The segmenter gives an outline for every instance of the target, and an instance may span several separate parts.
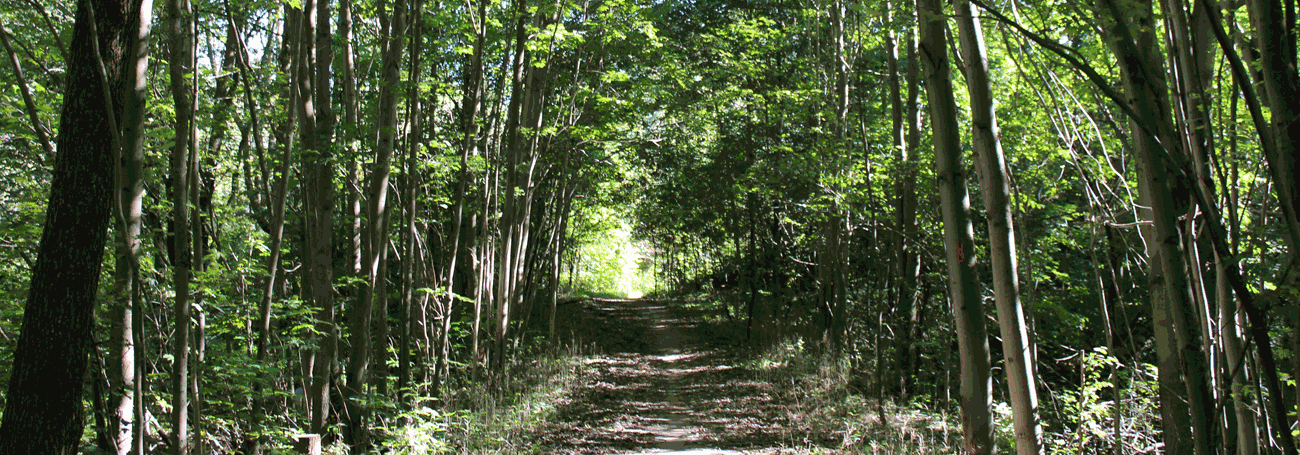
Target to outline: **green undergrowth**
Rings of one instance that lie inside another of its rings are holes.
[[[581,347],[569,347],[542,353],[510,364],[494,380],[484,381],[463,380],[449,393],[448,408],[457,410],[439,415],[436,424],[431,424],[441,437],[436,445],[425,444],[425,452],[399,450],[392,453],[503,454],[514,454],[531,452],[527,442],[534,428],[548,419],[554,413],[554,405],[568,390],[577,387],[583,353]]]
[[[870,396],[861,389],[862,379],[852,372],[847,363],[825,358],[796,340],[777,344],[746,360],[742,365],[754,371],[763,380],[776,385],[783,402],[791,403],[789,421],[801,423],[802,428],[791,428],[787,431],[832,435],[839,443],[838,452],[872,454],[950,454],[959,452],[961,445],[961,429],[959,416],[942,410],[937,410],[919,402],[897,403],[887,398],[883,400]]]

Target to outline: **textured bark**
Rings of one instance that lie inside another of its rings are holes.
[[[0,421],[0,454],[75,454],[83,428],[81,400],[92,336],[95,301],[113,198],[114,143],[119,133],[112,129],[118,109],[111,100],[120,99],[122,58],[130,35],[138,31],[139,23],[132,24],[130,12],[136,6],[134,1],[79,0],[67,69],[67,79],[45,222],[32,275],[19,339],[15,350],[3,417]]]
[[[973,227],[969,218],[969,196],[966,183],[967,171],[962,161],[956,108],[951,81],[944,11],[940,0],[919,0],[918,7],[920,46],[920,59],[925,76],[935,151],[935,168],[941,201],[949,288],[961,363],[961,408],[966,452],[975,455],[988,454],[994,452],[991,421],[991,384],[989,351],[982,304],[973,268],[974,261]]]
[[[1038,421],[1037,382],[1023,305],[1020,300],[1014,222],[1010,204],[1009,172],[1001,146],[988,71],[988,63],[980,23],[974,16],[969,1],[957,1],[957,19],[963,59],[965,63],[970,103],[973,147],[977,157],[977,166],[987,218],[991,271],[1005,363],[1004,367],[1009,387],[1009,400],[1012,408],[1017,452],[1021,455],[1043,454],[1042,429]]]

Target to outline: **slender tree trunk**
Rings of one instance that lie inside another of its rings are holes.
[[[362,253],[366,287],[362,292],[360,305],[354,307],[351,319],[352,355],[348,366],[346,390],[348,402],[349,442],[355,454],[366,450],[367,440],[364,416],[366,412],[360,402],[373,348],[370,337],[372,314],[375,298],[384,299],[383,295],[376,295],[376,290],[383,278],[380,274],[380,260],[388,242],[387,226],[384,222],[384,215],[388,208],[388,193],[392,153],[397,132],[397,96],[403,45],[397,37],[406,35],[406,0],[398,0],[393,9],[393,18],[381,40],[384,52],[382,57],[378,117],[378,135],[374,168],[370,175],[370,184],[362,248]],[[387,342],[381,338],[374,341],[382,346]],[[386,318],[386,312],[380,312],[377,317]]]
[[[259,370],[259,379],[254,382],[253,401],[250,430],[260,433],[254,441],[254,452],[258,452],[258,446],[269,438],[261,433],[260,424],[263,418],[265,397],[264,384],[270,382],[264,371],[269,352],[272,312],[272,304],[275,299],[277,280],[281,280],[280,263],[283,247],[283,238],[286,210],[286,204],[290,171],[293,160],[293,141],[285,141],[280,144],[283,149],[282,155],[278,168],[279,179],[276,183],[269,201],[271,216],[269,226],[269,241],[267,265],[267,276],[262,296],[259,302],[256,323],[257,340],[256,345],[256,362],[264,367]],[[290,86],[289,105],[294,106],[298,100],[297,90]],[[296,117],[297,109],[290,109],[287,122],[291,129]],[[266,175],[266,180],[274,179],[273,175]]]
[[[916,31],[914,22],[907,39],[907,97],[905,102],[906,110],[906,153],[903,172],[901,198],[902,249],[900,287],[900,308],[904,309],[903,339],[900,343],[899,375],[900,379],[900,398],[906,400],[911,392],[919,361],[915,346],[918,340],[919,307],[926,299],[916,300],[915,292],[901,292],[913,289],[921,273],[921,266],[918,241],[916,175],[920,168],[919,162],[921,134],[920,130],[919,85],[920,76],[916,48]]]
[[[1022,455],[1040,454],[1045,452],[1041,444],[1042,432],[1038,419],[1037,383],[1023,306],[1020,300],[1014,222],[1010,204],[1009,172],[1001,146],[988,71],[988,64],[980,22],[974,17],[969,1],[957,1],[957,22],[970,100],[973,147],[977,156],[977,166],[987,217],[991,270],[1005,362],[1004,366],[1010,391],[1009,396],[1013,412],[1017,452]]]
[[[483,67],[483,57],[486,32],[486,1],[477,1],[475,13],[471,17],[475,32],[473,50],[468,67],[464,71],[461,125],[461,152],[457,185],[457,190],[453,195],[451,247],[446,278],[447,293],[442,310],[443,340],[440,344],[435,370],[435,394],[440,393],[445,377],[442,372],[447,369],[447,363],[450,350],[448,334],[456,295],[456,269],[462,247],[463,227],[465,223],[464,207],[466,203],[469,180],[469,157],[477,154],[478,119],[483,91],[484,74]],[[475,327],[474,353],[477,354],[477,327]],[[479,307],[475,305],[475,322],[477,326]],[[465,242],[472,248],[475,242]]]
[[[939,187],[951,301],[961,362],[961,405],[966,451],[973,455],[989,454],[994,452],[991,421],[991,386],[989,350],[978,284],[974,272],[975,254],[967,185],[967,172],[962,160],[956,108],[950,75],[945,14],[940,0],[918,0],[920,47],[919,58],[925,78],[935,145],[935,168]]]
[[[1137,142],[1139,189],[1145,207],[1151,207],[1143,217],[1153,221],[1152,225],[1143,227],[1142,232],[1148,246],[1151,281],[1153,319],[1155,326],[1160,376],[1160,395],[1166,446],[1169,453],[1208,453],[1212,437],[1210,424],[1213,420],[1206,407],[1212,403],[1205,377],[1205,360],[1197,332],[1190,330],[1192,305],[1185,260],[1179,248],[1181,244],[1176,217],[1186,212],[1186,203],[1178,204],[1173,198],[1174,191],[1186,192],[1188,182],[1177,180],[1178,171],[1174,164],[1163,158],[1162,145],[1154,138],[1173,139],[1167,88],[1162,65],[1156,51],[1150,0],[1146,0],[1138,10],[1126,9],[1124,13],[1109,0],[1103,0],[1103,7],[1111,11],[1111,41],[1116,50],[1130,104],[1138,117],[1130,119]],[[1158,128],[1153,132],[1143,132],[1142,126]],[[1178,145],[1170,143],[1169,150],[1178,150]],[[1129,34],[1132,29],[1138,30],[1138,35]],[[1130,28],[1130,21],[1139,26]]]
[[[908,158],[912,151],[908,149],[905,141],[907,125],[904,120],[905,105],[903,100],[902,83],[903,77],[899,62],[899,47],[896,34],[892,29],[886,36],[886,47],[891,125],[890,129],[892,153],[900,163],[900,177],[895,184],[895,223],[893,271],[897,273],[894,307],[899,315],[905,315],[899,319],[900,330],[895,334],[897,358],[895,371],[896,381],[880,376],[878,397],[883,397],[886,383],[890,383],[890,388],[897,387],[898,397],[905,396],[907,388],[906,370],[904,360],[910,352],[910,319],[905,316],[915,292],[914,283],[908,275],[907,266],[910,253],[907,242],[911,240],[907,235],[908,224],[914,222],[915,212],[909,217],[906,204],[908,198],[904,193],[909,182],[914,192],[914,178],[908,165]],[[877,357],[883,362],[883,352],[877,341]],[[878,361],[878,369],[883,374],[885,370]],[[893,6],[891,1],[887,8],[892,11]],[[889,19],[894,20],[892,12]]]
[[[109,431],[113,432],[114,454],[143,453],[143,447],[137,443],[135,424],[144,418],[136,412],[136,403],[143,405],[142,388],[137,387],[137,382],[143,382],[143,376],[137,374],[136,332],[144,328],[137,323],[138,289],[141,223],[143,203],[143,131],[147,84],[148,47],[151,30],[152,1],[143,1],[129,10],[128,23],[138,27],[135,33],[127,34],[121,73],[123,88],[121,150],[117,163],[114,208],[117,218],[117,241],[116,291],[120,301],[113,308],[111,319],[110,404],[113,408]]]
[[[1270,121],[1275,147],[1273,154],[1265,150],[1280,208],[1291,232],[1292,241],[1289,246],[1293,256],[1300,254],[1300,198],[1300,110],[1300,77],[1296,65],[1296,26],[1293,15],[1288,21],[1288,9],[1293,10],[1294,6],[1290,0],[1285,7],[1282,0],[1247,0],[1246,4],[1259,53],[1264,85],[1271,113]]]
[[[299,126],[299,141],[303,150],[304,212],[306,287],[311,301],[316,310],[316,330],[321,338],[319,345],[311,354],[311,378],[308,396],[311,432],[323,435],[327,430],[330,411],[329,395],[338,333],[334,325],[334,298],[332,259],[332,247],[334,196],[334,173],[331,150],[328,146],[328,137],[324,133],[331,120],[328,114],[328,96],[321,96],[313,85],[327,79],[318,73],[330,71],[328,66],[318,66],[317,47],[314,40],[319,18],[317,0],[305,0],[302,5],[298,31],[298,49],[294,64],[296,68],[295,85],[298,93],[296,106]]]
[[[172,448],[177,455],[189,454],[189,399],[190,304],[189,300],[192,262],[192,245],[189,207],[191,184],[189,167],[196,142],[194,119],[196,104],[194,88],[189,77],[194,68],[193,15],[188,0],[171,0],[168,2],[171,88],[175,111],[174,138],[170,169],[170,183],[172,210],[172,267],[175,297],[173,311],[174,331],[172,353],[174,358],[172,377]]]
[[[402,256],[401,270],[402,288],[398,351],[398,400],[406,410],[413,404],[414,394],[407,398],[410,372],[411,318],[414,280],[413,265],[416,259],[416,212],[418,207],[417,198],[419,182],[417,166],[418,153],[424,140],[424,126],[419,85],[414,82],[419,80],[422,64],[424,24],[422,0],[415,0],[411,13],[410,53],[411,61],[408,70],[408,79],[413,82],[408,89],[407,110],[411,127],[410,135],[406,143],[407,149],[404,189],[406,193],[404,228],[405,252]],[[437,80],[436,63],[431,78]],[[434,10],[441,9],[439,4]]]
[[[522,189],[522,177],[518,168],[522,165],[525,146],[522,142],[521,122],[527,115],[525,98],[529,97],[525,80],[528,73],[529,52],[526,47],[528,35],[526,25],[531,14],[527,13],[527,0],[515,0],[515,31],[512,70],[512,88],[505,126],[505,135],[508,142],[505,152],[503,172],[505,191],[501,196],[500,245],[498,249],[495,301],[496,325],[494,329],[495,345],[491,364],[494,371],[500,372],[504,370],[508,341],[509,326],[511,321],[515,280],[517,276],[515,265],[521,261],[517,253],[523,241],[519,236],[521,227],[526,221],[520,219],[523,202],[516,189]]]

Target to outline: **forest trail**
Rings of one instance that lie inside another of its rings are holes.
[[[800,454],[808,451],[793,448],[836,444],[824,435],[816,437],[798,423],[791,396],[749,368],[731,349],[737,336],[744,336],[719,321],[709,321],[708,312],[684,307],[676,301],[593,299],[568,305],[564,327],[580,343],[592,345],[604,353],[584,358],[583,381],[558,403],[555,414],[539,430],[535,440],[541,443],[541,453],[578,454],[633,454],[648,453],[692,455]]]

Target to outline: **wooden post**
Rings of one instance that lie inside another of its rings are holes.
[[[312,455],[321,455],[321,436],[318,434],[301,434],[294,436],[293,450],[297,453]]]

